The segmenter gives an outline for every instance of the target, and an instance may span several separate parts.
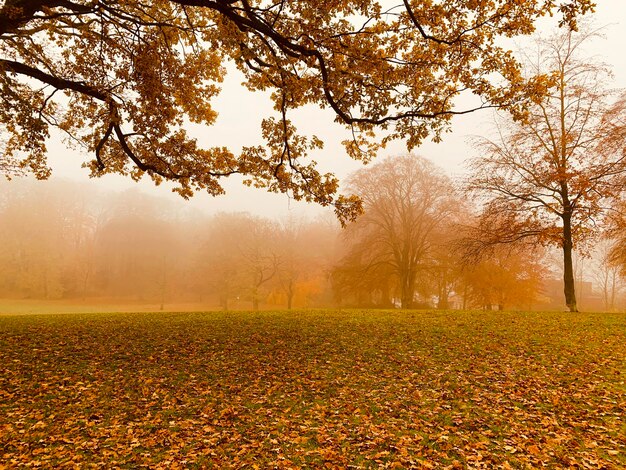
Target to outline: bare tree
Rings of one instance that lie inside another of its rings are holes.
[[[276,252],[278,259],[275,282],[278,291],[285,300],[288,309],[293,308],[295,301],[306,305],[312,292],[321,290],[325,279],[325,270],[330,263],[328,259],[333,256],[334,243],[339,230],[337,225],[327,225],[319,221],[313,222],[291,217],[276,226]]]
[[[251,301],[253,310],[257,310],[268,289],[269,283],[276,275],[278,263],[278,256],[276,250],[276,235],[275,224],[268,220],[245,213],[222,213],[211,219],[211,226],[202,250],[201,260],[208,283],[213,290],[219,294],[220,302],[225,311],[229,309],[229,300],[244,298]]]
[[[266,296],[270,282],[276,275],[279,261],[276,244],[276,224],[272,221],[260,217],[248,216],[242,220],[242,232],[239,237],[236,255],[240,266],[240,271],[243,276],[243,286],[246,297],[250,300],[254,311],[258,311],[260,303]]]
[[[596,35],[592,32],[577,33],[570,31],[538,42],[538,54],[534,62],[527,61],[534,74],[544,72],[552,77],[548,94],[535,98],[525,122],[503,119],[499,121],[497,138],[493,140],[481,138],[475,142],[480,155],[472,160],[469,188],[486,198],[480,234],[485,245],[512,242],[529,236],[542,243],[561,247],[563,255],[565,302],[570,311],[577,311],[577,305],[572,257],[573,251],[598,233],[610,207],[610,201],[619,195],[622,185],[618,183],[626,173],[625,156],[615,145],[614,131],[624,120],[626,108],[622,102],[610,104],[612,93],[603,86],[610,76],[606,67],[581,56],[584,44]]]
[[[349,189],[363,199],[365,212],[355,223],[348,227],[351,246],[349,257],[358,256],[360,264],[360,276],[387,270],[394,276],[397,284],[402,308],[410,308],[413,303],[418,272],[425,267],[426,256],[432,246],[435,232],[455,211],[458,203],[451,181],[440,169],[426,159],[412,155],[387,159],[371,167],[356,172],[349,181]]]
[[[600,289],[602,296],[605,311],[614,311],[616,306],[616,299],[623,287],[622,278],[621,278],[619,257],[615,257],[619,252],[616,241],[607,238],[602,240],[597,244],[595,252],[595,259],[596,265],[593,271],[593,279]]]

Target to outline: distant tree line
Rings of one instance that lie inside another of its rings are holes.
[[[4,297],[42,299],[72,298],[76,299],[127,300],[166,303],[175,301],[217,303],[227,310],[231,306],[257,308],[263,303],[288,306],[320,304],[326,291],[325,267],[331,264],[338,231],[334,222],[314,222],[290,220],[281,223],[244,213],[221,214],[211,217],[202,214],[178,213],[167,202],[133,191],[105,195],[91,192],[82,185],[66,182],[11,181],[0,186],[0,294]]]
[[[18,185],[3,193],[0,202],[0,295],[31,298],[127,298],[164,303],[175,301],[212,302],[224,309],[280,304],[286,307],[336,305],[393,307],[528,308],[543,301],[545,280],[551,276],[549,249],[561,251],[557,271],[562,280],[565,304],[570,311],[578,311],[577,293],[586,277],[577,275],[576,257],[597,257],[593,278],[601,289],[605,308],[614,309],[621,276],[626,270],[625,204],[626,172],[626,95],[607,88],[610,69],[581,55],[586,42],[598,34],[584,27],[581,32],[562,31],[548,39],[538,39],[537,54],[524,62],[530,76],[545,79],[543,95],[531,96],[521,115],[498,115],[495,138],[476,137],[477,155],[470,160],[470,171],[464,182],[454,182],[433,163],[416,155],[393,156],[354,173],[345,186],[364,213],[341,230],[335,221],[271,220],[244,213],[215,215],[181,214],[132,191],[106,198],[76,196],[90,193],[66,184]]]
[[[326,303],[410,307],[422,305],[504,308],[536,303],[546,271],[544,250],[559,249],[565,304],[570,311],[578,311],[575,256],[591,256],[602,243],[606,268],[595,273],[607,304],[614,303],[616,281],[625,259],[622,211],[626,181],[626,96],[608,87],[610,68],[584,56],[584,45],[597,34],[577,19],[594,8],[591,0],[471,2],[407,2],[388,11],[375,1],[329,4],[322,16],[317,5],[298,2],[237,6],[232,2],[210,2],[202,6],[182,2],[120,3],[85,5],[63,2],[11,0],[0,7],[0,96],[0,173],[9,177],[29,173],[42,180],[49,176],[46,141],[54,128],[94,155],[86,165],[93,177],[113,173],[175,183],[175,190],[185,198],[199,190],[221,195],[223,178],[239,173],[246,184],[333,208],[346,230],[315,221],[273,221],[246,214],[221,214],[214,217],[179,215],[131,194],[88,200],[77,190],[49,185],[25,190],[13,187],[2,199],[0,210],[0,295],[34,298],[86,297],[152,299],[164,304],[173,299],[196,301],[213,298],[226,310],[247,302],[253,310],[264,304],[319,305]],[[454,116],[492,107],[501,111],[493,135],[478,138],[469,176],[461,190],[434,165],[416,156],[385,160],[353,175],[343,196],[335,174],[322,174],[308,155],[324,145],[318,137],[301,135],[290,118],[296,109],[311,105],[331,110],[352,136],[343,142],[347,155],[366,162],[391,140],[402,139],[411,150],[430,137],[439,142]],[[243,73],[247,89],[268,92],[277,113],[261,121],[262,144],[234,151],[220,146],[204,148],[186,130],[187,122],[214,125],[217,115],[210,100],[218,93],[228,59]],[[534,53],[515,54],[499,45],[500,38],[532,33],[536,19],[546,14],[558,14],[562,28],[550,38],[539,39]]]
[[[178,302],[199,303],[211,308],[244,309],[340,306],[395,308],[531,308],[542,301],[544,281],[550,276],[549,261],[542,248],[522,243],[496,246],[476,254],[473,234],[480,215],[437,166],[418,156],[392,157],[356,173],[350,180],[351,188],[365,200],[365,215],[343,230],[333,218],[273,220],[245,213],[221,213],[214,216],[179,210],[168,202],[134,191],[106,194],[90,192],[83,184],[59,181],[16,181],[0,184],[0,297],[28,299],[75,299],[95,302],[132,301],[166,305]],[[597,273],[606,295],[610,297],[610,276],[619,278],[624,242],[604,249],[605,270]]]

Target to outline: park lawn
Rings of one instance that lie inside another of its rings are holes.
[[[27,465],[40,467],[93,466],[132,468],[229,467],[272,468],[316,467],[341,468],[533,468],[541,466],[587,468],[626,468],[626,314],[601,314],[395,311],[325,311],[201,313],[133,313],[0,316],[0,468]]]

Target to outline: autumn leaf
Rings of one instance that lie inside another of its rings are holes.
[[[213,467],[350,468],[384,466],[399,468],[495,468],[580,467],[623,468],[626,464],[626,446],[623,435],[626,317],[622,314],[587,314],[545,313],[544,312],[327,311],[86,314],[0,316],[0,465],[11,468],[37,464],[46,469],[64,466],[149,467],[160,468]],[[494,345],[495,334],[502,340]]]

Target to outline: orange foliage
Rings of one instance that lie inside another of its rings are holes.
[[[160,0],[149,2],[110,1],[6,0],[0,8],[0,119],[3,126],[0,168],[4,172],[31,171],[41,178],[48,177],[45,143],[51,128],[58,127],[95,156],[87,165],[93,175],[118,172],[136,179],[148,174],[157,184],[164,178],[178,182],[177,191],[186,198],[199,189],[214,195],[222,193],[221,178],[237,173],[245,176],[245,183],[326,205],[333,204],[343,220],[355,216],[360,208],[357,199],[337,195],[338,183],[333,174],[320,174],[314,162],[307,160],[308,152],[323,145],[317,137],[302,137],[289,118],[292,110],[309,104],[331,109],[353,137],[345,143],[348,155],[367,161],[378,149],[374,131],[384,131],[383,142],[403,137],[412,149],[430,134],[438,140],[454,115],[482,107],[511,106],[517,114],[520,95],[534,95],[545,86],[543,79],[524,81],[513,55],[499,45],[498,38],[533,32],[535,19],[558,11],[563,22],[575,27],[576,16],[593,8],[592,0],[492,0],[429,2],[406,0],[402,8],[388,10],[379,0],[299,1],[222,1]],[[210,100],[218,94],[227,61],[232,61],[245,75],[245,85],[251,90],[269,91],[277,114],[262,120],[263,146],[243,148],[240,154],[218,145],[203,149],[185,132],[184,121],[212,125],[217,117]],[[453,107],[454,100],[463,90],[481,96],[481,103],[468,109]]]
[[[616,198],[620,198],[626,173],[626,162],[623,137],[626,126],[626,101],[612,99],[613,92],[605,87],[610,74],[605,66],[581,56],[585,43],[594,37],[594,32],[585,31],[578,33],[568,31],[539,42],[537,62],[528,62],[534,73],[540,72],[552,74],[552,79],[547,93],[531,105],[524,121],[504,120],[499,123],[499,138],[492,140],[482,138],[477,141],[478,155],[472,162],[473,173],[469,182],[469,188],[484,197],[485,207],[481,221],[480,236],[486,244],[512,242],[525,238],[560,247],[563,251],[565,302],[571,311],[577,311],[572,260],[574,250],[584,251],[586,247],[602,230]]]
[[[516,307],[520,309],[528,310],[539,297],[541,293],[542,282],[547,274],[547,270],[540,261],[540,253],[536,252],[533,254],[529,247],[501,246],[495,249],[476,264],[469,265],[463,270],[460,291],[463,295],[466,306],[472,306],[485,309],[496,307],[500,310]]]

